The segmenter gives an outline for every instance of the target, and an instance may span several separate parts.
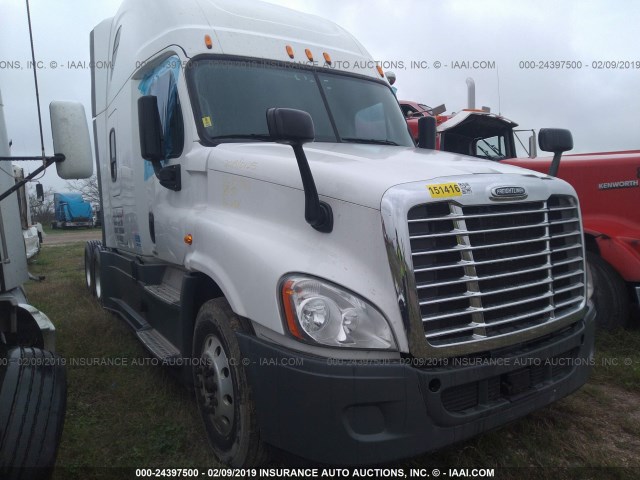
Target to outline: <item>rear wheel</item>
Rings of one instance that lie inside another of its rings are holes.
[[[95,296],[95,286],[93,266],[93,259],[94,249],[97,242],[95,241],[89,241],[85,244],[84,259],[85,283],[87,288],[91,294]]]
[[[103,292],[101,286],[101,263],[100,252],[102,247],[100,242],[96,242],[96,244],[94,247],[92,257],[92,275],[94,283],[94,294],[97,300],[102,303]]]
[[[199,360],[194,367],[194,382],[197,401],[211,445],[216,456],[223,462],[234,467],[243,468],[257,466],[265,462],[267,458],[266,449],[260,438],[251,390],[235,333],[243,330],[240,320],[233,312],[225,299],[216,299],[206,302],[201,308],[197,317],[194,335],[193,353]]]
[[[598,255],[588,251],[587,256],[588,265],[591,269],[594,290],[592,299],[596,309],[596,326],[604,330],[613,330],[617,328],[623,328],[627,325],[630,315],[630,304],[629,297],[625,282],[615,270],[603,259]]]
[[[66,377],[64,367],[57,361],[57,357],[50,352],[34,348],[13,348],[5,357],[8,361],[2,369],[0,391],[0,479],[45,479],[50,477],[55,462],[58,446],[62,432],[66,407]]]

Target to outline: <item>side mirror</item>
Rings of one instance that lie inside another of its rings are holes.
[[[435,116],[434,117],[443,113],[446,112],[446,108],[445,104],[442,104],[438,106],[431,109],[431,115]]]
[[[36,197],[39,202],[43,202],[44,200],[44,192],[43,185],[39,183],[37,183],[36,186]]]
[[[396,81],[396,74],[392,71],[387,71],[386,73],[385,71],[385,76],[387,79],[390,85],[394,85]]]
[[[72,179],[89,178],[93,173],[93,166],[91,145],[84,107],[81,103],[64,101],[55,101],[50,103],[50,114],[54,154],[64,154],[65,160],[56,162],[57,174],[64,179]]]
[[[305,195],[305,220],[315,229],[324,233],[330,233],[333,228],[333,216],[331,206],[325,202],[320,201],[312,174],[302,144],[313,141],[315,137],[314,125],[311,115],[305,111],[285,108],[269,108],[266,113],[267,125],[271,139],[276,142],[292,146],[299,168]]]
[[[141,157],[152,162],[158,162],[164,159],[164,142],[161,122],[157,102],[157,97],[149,95],[138,98],[138,117]]]
[[[424,116],[418,119],[418,147],[424,149],[429,149],[436,150],[436,137],[437,133],[436,126],[436,121],[435,117],[429,116]]]
[[[573,149],[573,141],[571,131],[564,129],[544,128],[540,130],[538,137],[539,146],[542,151],[553,152],[554,156],[548,172],[549,176],[557,176],[562,153]]]
[[[291,145],[300,145],[313,141],[315,137],[315,133],[313,121],[311,115],[305,111],[286,108],[271,108],[267,110],[267,124],[271,138],[276,142]]]
[[[163,167],[161,161],[165,159],[163,130],[156,96],[148,95],[138,98],[138,120],[139,126],[140,148],[142,158],[151,162],[156,176],[161,186],[174,191],[181,191],[181,170],[179,164]]]

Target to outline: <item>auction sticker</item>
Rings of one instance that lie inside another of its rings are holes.
[[[449,183],[434,184],[428,185],[427,184],[427,188],[432,198],[445,198],[461,196],[462,195],[462,191],[458,183],[453,182]]]

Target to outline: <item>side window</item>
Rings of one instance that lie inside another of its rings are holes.
[[[477,139],[475,143],[475,152],[473,152],[473,156],[489,159],[498,160],[506,158],[506,149],[504,136],[500,135],[498,136]]]
[[[408,105],[404,104],[400,106],[402,107],[401,108],[406,119],[409,115],[410,114],[418,112],[412,107]]]
[[[120,41],[120,38],[122,26],[120,26],[117,30],[114,41],[112,50],[111,65],[110,63],[111,71],[111,76],[113,75],[113,71],[114,69]]]
[[[180,61],[178,56],[172,56],[144,77],[140,84],[139,89],[142,95],[152,95],[157,97],[157,102],[163,129],[165,160],[181,156],[184,143],[184,126],[180,101],[178,94],[178,80],[180,73]]]
[[[109,135],[109,150],[110,166],[111,178],[114,183],[117,179],[117,168],[116,139],[115,130],[112,128]]]

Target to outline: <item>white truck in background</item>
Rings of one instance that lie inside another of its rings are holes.
[[[574,189],[559,179],[515,167],[415,146],[383,71],[355,38],[332,22],[265,3],[234,0],[125,0],[116,15],[98,24],[91,33],[92,65],[111,65],[92,69],[92,108],[97,168],[104,222],[102,242],[89,242],[84,253],[87,285],[103,306],[124,318],[153,355],[180,371],[192,384],[213,451],[224,464],[248,466],[264,462],[268,445],[320,462],[348,465],[388,462],[443,447],[501,425],[566,396],[586,383],[593,354],[594,314],[590,304],[579,205]],[[569,132],[547,129],[542,144],[559,155],[572,143]]]
[[[28,177],[16,183],[10,162],[25,157],[11,157],[2,100],[0,95],[0,166],[6,174],[0,175],[0,278],[0,476],[3,480],[48,478],[52,471],[62,430],[66,406],[66,376],[64,368],[55,355],[55,327],[46,315],[28,303],[23,286],[28,279],[27,260],[17,193]],[[90,177],[92,173],[90,139],[83,105],[67,102],[53,102],[50,107],[55,156],[41,159],[47,166],[55,162],[60,176],[65,179]]]
[[[32,222],[29,196],[26,187],[23,186],[16,191],[18,203],[19,213],[22,230],[25,246],[27,260],[31,259],[39,253],[44,237],[44,232],[41,224]],[[13,172],[16,182],[24,181],[24,169],[13,164]]]

